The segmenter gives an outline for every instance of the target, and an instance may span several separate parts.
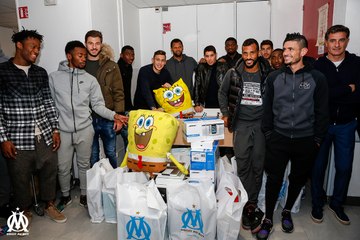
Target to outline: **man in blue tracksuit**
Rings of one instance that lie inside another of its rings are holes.
[[[281,215],[281,222],[282,230],[287,233],[293,232],[294,227],[290,212],[302,188],[305,184],[310,174],[317,151],[326,133],[328,125],[328,88],[325,76],[302,60],[308,51],[306,38],[298,33],[286,35],[283,45],[284,51],[283,55],[286,66],[271,73],[267,79],[264,103],[264,110],[262,127],[266,140],[265,171],[268,175],[265,195],[266,209],[265,218],[257,235],[257,239],[268,239],[273,227],[273,214],[275,206],[282,184],[284,173],[289,160],[291,161],[291,171],[289,177],[288,197]]]
[[[360,77],[360,57],[345,51],[349,40],[350,31],[347,27],[340,25],[336,25],[329,28],[325,35],[325,42],[328,52],[325,56],[321,57],[315,62],[314,67],[324,74],[327,78],[327,82],[329,89],[329,100],[330,122],[329,128],[322,144],[313,169],[312,180],[312,209],[311,216],[314,222],[319,223],[323,222],[323,211],[325,192],[323,188],[325,173],[328,163],[330,145],[334,144],[335,162],[335,166],[336,172],[335,177],[333,194],[329,204],[329,208],[334,214],[338,221],[345,225],[350,224],[349,217],[345,214],[342,206],[345,202],[352,171],[352,165],[354,156],[355,134],[357,124],[356,117],[360,102],[359,97],[360,93],[359,89]]]

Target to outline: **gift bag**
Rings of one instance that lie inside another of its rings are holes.
[[[281,190],[279,194],[279,202],[281,206],[282,207],[284,208],[285,207],[288,194],[289,180],[289,176],[291,172],[291,162],[290,160],[285,171],[283,184]],[[304,187],[303,187],[300,192],[291,210],[292,213],[298,213],[300,209],[301,201],[301,196],[304,190]]]
[[[168,227],[170,239],[186,240],[184,239],[192,240],[196,239],[211,240],[215,239],[216,231],[216,199],[214,189],[214,185],[209,181],[198,181],[196,182],[184,181],[180,183],[172,185],[172,188],[167,188],[168,209]]]
[[[230,161],[226,155],[225,155],[217,159],[216,173],[217,185],[217,187],[219,183],[222,175],[227,172],[227,173],[231,173],[237,175],[237,164],[235,158],[236,157],[232,157]]]
[[[128,183],[135,182],[144,184],[144,183],[148,182],[148,178],[146,176],[144,172],[126,172],[129,170],[126,168],[117,168],[113,170],[108,172],[104,176],[104,182],[102,191],[103,205],[105,221],[109,223],[117,223],[116,204],[116,200],[115,191],[117,183]]]
[[[217,210],[217,239],[226,240],[237,240],[240,230],[240,225],[242,213],[244,206],[248,200],[248,196],[246,191],[243,186],[238,176],[228,172],[224,172],[222,175],[217,188],[216,195],[218,209]]]
[[[93,167],[86,172],[87,182],[87,202],[89,214],[91,218],[91,223],[101,223],[104,219],[104,214],[102,200],[102,193],[101,193],[103,186],[103,177],[107,172],[112,170],[113,168],[109,162],[108,158],[104,158],[94,164]]]
[[[167,239],[166,234],[167,207],[158,190],[153,180],[152,180],[145,184],[134,183],[118,183],[116,190],[117,226],[117,232],[118,240],[130,239],[159,240]]]
[[[287,197],[289,182],[288,176],[289,176],[291,169],[291,163],[290,160],[285,170],[282,185],[279,194],[278,199],[275,206],[274,211],[276,211],[279,204],[283,207],[285,207]],[[267,177],[264,171],[263,178],[261,189],[258,198],[258,206],[264,213],[265,211],[265,189],[267,178]],[[300,210],[301,198],[302,193],[304,189],[302,189],[292,209],[291,210],[292,213],[296,213]]]

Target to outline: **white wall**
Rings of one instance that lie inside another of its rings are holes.
[[[38,64],[46,69],[49,73],[57,70],[59,62],[65,59],[64,49],[67,42],[73,40],[79,40],[83,42],[85,33],[91,28],[91,16],[90,1],[86,0],[60,0],[56,6],[44,6],[44,1],[38,1],[18,0],[18,6],[28,6],[29,15],[29,19],[20,19],[20,23],[19,30],[23,27],[27,29],[37,29],[40,34],[44,35],[44,39],[41,54],[38,60]]]
[[[303,0],[271,0],[271,39],[274,44],[274,48],[282,48],[283,41],[287,33],[298,32],[302,33],[303,13]]]
[[[117,0],[91,0],[91,17],[92,29],[101,31],[103,35],[103,42],[109,44],[113,48],[115,56],[115,61],[117,61],[120,55],[120,29],[119,25],[120,17],[120,8],[119,4],[122,4]],[[80,40],[84,42],[84,37]]]
[[[346,10],[345,25],[346,26],[350,29],[350,41],[347,50],[350,52],[354,53],[359,56],[360,56],[360,29],[359,25],[360,21],[360,13],[359,15],[360,7],[360,1],[358,0],[347,0]]]
[[[15,49],[14,44],[11,39],[11,38],[13,34],[13,29],[11,28],[1,27],[0,25],[0,44],[1,48],[6,56],[9,57],[13,57],[15,53]]]
[[[240,46],[245,39],[250,37],[255,38],[260,42],[270,37],[270,5],[266,0],[261,2],[230,3],[214,4],[198,5],[174,7],[169,7],[167,11],[155,12],[155,8],[139,9],[140,19],[141,64],[144,65],[150,63],[153,52],[159,49],[164,49],[167,53],[167,59],[172,56],[170,49],[170,41],[174,38],[180,38],[184,44],[184,53],[198,60],[203,56],[203,49],[208,45],[214,45],[217,50],[219,57],[225,54],[224,43],[226,39],[231,36],[237,38]],[[164,34],[162,32],[162,23],[171,23],[171,31]]]

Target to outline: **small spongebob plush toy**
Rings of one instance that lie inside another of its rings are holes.
[[[194,112],[192,105],[192,101],[190,93],[187,86],[181,78],[176,82],[169,88],[160,88],[152,91],[155,93],[155,98],[158,103],[164,111],[176,117],[182,114],[186,114]]]
[[[130,111],[128,125],[128,147],[121,167],[127,166],[134,171],[139,171],[150,172],[150,173],[163,171],[167,166],[167,159],[169,158],[184,174],[188,174],[187,170],[171,155],[170,151],[178,130],[179,122],[171,115],[167,113],[147,110],[137,110],[133,111]]]

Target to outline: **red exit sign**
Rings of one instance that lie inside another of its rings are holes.
[[[19,18],[21,19],[28,18],[28,7],[26,6],[22,6],[24,7],[20,7],[18,8],[19,14]]]

